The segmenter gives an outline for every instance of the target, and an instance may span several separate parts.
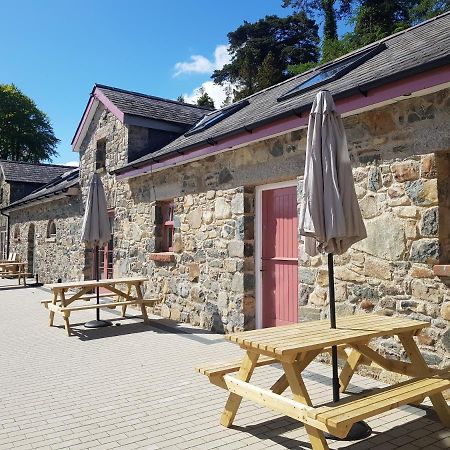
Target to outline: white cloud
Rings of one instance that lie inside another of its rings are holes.
[[[61,164],[65,166],[79,167],[79,161],[68,161],[68,162]]]
[[[225,89],[227,89],[223,86],[216,84],[212,81],[206,81],[200,86],[196,88],[189,94],[183,94],[184,99],[187,103],[196,104],[199,97],[200,97],[202,88],[213,100],[216,108],[220,108],[225,100],[227,95]]]
[[[181,62],[177,62],[174,67],[175,71],[174,76],[178,76],[182,74],[190,74],[194,73],[201,74],[209,74],[217,69],[221,69],[226,64],[230,62],[230,56],[228,53],[228,47],[225,45],[217,45],[214,54],[214,59],[211,60],[202,55],[193,55],[190,57],[190,61]]]

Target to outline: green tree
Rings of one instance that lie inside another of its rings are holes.
[[[55,136],[49,118],[44,112],[40,111],[32,100],[21,92],[14,84],[0,84],[0,158],[8,160],[18,161],[37,162],[46,161],[57,155],[55,148],[59,141]]]
[[[318,44],[318,28],[314,20],[308,19],[305,13],[301,12],[282,18],[275,16],[268,16],[253,23],[245,22],[234,31],[228,33],[229,47],[231,62],[213,73],[212,78],[218,84],[230,83],[234,85],[234,99],[238,100],[285,79],[289,77],[288,66],[295,64],[305,63],[318,60],[319,53]],[[264,74],[258,75],[263,67],[264,62]]]
[[[324,23],[323,40],[338,40],[337,27],[337,12],[335,8],[336,0],[283,0],[282,7],[291,7],[298,12],[303,11],[307,16],[312,16],[317,10],[324,18]]]
[[[227,83],[223,86],[225,95],[226,96],[223,102],[222,103],[221,107],[223,107],[231,105],[233,102],[233,91],[232,87],[230,83]]]
[[[411,16],[414,22],[417,23],[448,11],[450,11],[450,0],[418,0],[411,13]]]
[[[181,103],[185,103],[185,99],[183,95],[181,94],[177,97],[176,101],[177,101]]]
[[[283,80],[284,76],[280,66],[278,65],[276,60],[271,50],[264,59],[258,72],[256,78],[257,84],[259,89],[264,89],[269,87]]]
[[[199,89],[200,96],[197,100],[197,105],[199,106],[206,107],[214,109],[215,107],[213,99],[212,99],[204,89],[203,87]]]
[[[369,44],[410,26],[412,22],[411,13],[414,6],[418,0],[365,0],[353,1],[347,0],[343,5],[343,13],[354,23],[353,38],[356,46],[360,47]],[[351,4],[356,5],[352,10]]]
[[[308,16],[312,16],[317,13],[323,17],[324,24],[323,29],[323,35],[321,43],[321,63],[327,62],[345,54],[348,51],[349,45],[348,39],[345,43],[338,40],[337,25],[337,19],[341,17],[340,11],[337,7],[337,0],[283,0],[282,7],[290,7],[298,12],[302,12]],[[318,64],[308,63],[290,66],[289,71],[293,74],[298,74],[308,70]]]

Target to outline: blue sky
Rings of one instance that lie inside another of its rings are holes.
[[[287,15],[289,11],[281,7],[281,0],[229,0],[225,1],[189,0],[155,1],[79,0],[75,2],[67,0],[0,0],[1,13],[0,18],[0,83],[13,83],[36,102],[37,106],[49,115],[56,135],[61,141],[58,147],[59,156],[53,159],[53,163],[64,163],[78,159],[78,155],[71,150],[70,142],[80,119],[94,83],[101,83],[158,96],[175,99],[180,93],[191,97],[195,89],[210,79],[211,70],[226,61],[226,35],[245,20],[254,21],[268,14]],[[211,82],[205,86],[211,88]]]

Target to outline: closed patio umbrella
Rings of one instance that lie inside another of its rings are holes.
[[[102,182],[98,174],[94,173],[90,182],[85,211],[82,228],[81,240],[88,246],[94,248],[94,268],[96,276],[96,280],[99,281],[99,246],[109,241],[111,237],[111,233],[105,194]],[[96,310],[96,320],[88,322],[84,325],[89,328],[94,328],[111,325],[110,322],[100,320],[100,312],[98,308]],[[99,288],[96,286],[96,299],[98,305],[99,303]]]
[[[322,253],[328,254],[329,302],[331,329],[336,327],[333,254],[341,254],[348,250],[352,244],[367,237],[366,231],[356,196],[346,137],[342,120],[336,110],[332,96],[327,90],[317,92],[309,118],[307,139],[303,194],[300,213],[300,234],[304,236],[306,254],[313,256]],[[332,346],[333,387],[333,401],[339,401],[339,384],[337,354],[337,346]],[[370,427],[364,432],[357,432],[358,436],[370,434]]]

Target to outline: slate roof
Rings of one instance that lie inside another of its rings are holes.
[[[18,162],[0,160],[0,170],[3,174],[6,181],[9,182],[18,182],[38,184],[48,184],[50,181],[71,169],[69,166],[36,163]]]
[[[162,98],[108,86],[99,84],[94,86],[98,89],[123,113],[152,119],[189,125],[193,125],[211,109]]]
[[[66,171],[52,180],[51,182],[34,191],[30,194],[2,209],[2,212],[26,203],[29,203],[41,200],[41,199],[62,193],[66,191],[70,188],[79,185],[79,168],[71,168],[66,166]]]
[[[314,75],[315,71],[359,53],[384,41],[386,48],[339,79],[329,82],[320,88],[329,90],[335,99],[347,97],[402,78],[450,63],[450,13],[446,13],[403,31],[323,65],[248,97],[249,104],[235,113],[201,132],[181,136],[160,150],[132,162],[117,171],[119,174],[131,168],[141,166],[170,154],[194,148],[225,137],[242,133],[279,119],[310,110],[313,97],[318,88],[313,88],[309,91],[283,101],[277,101],[278,98]]]

